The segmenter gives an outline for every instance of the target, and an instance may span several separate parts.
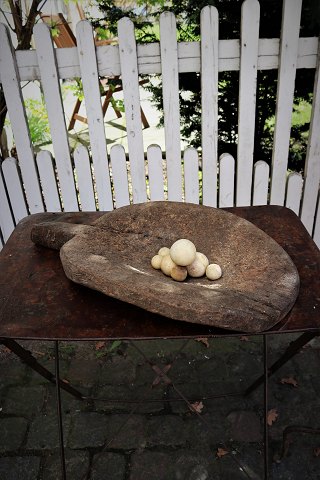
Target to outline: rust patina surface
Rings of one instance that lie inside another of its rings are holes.
[[[192,204],[173,202],[149,202],[120,208],[104,215],[91,226],[84,229],[71,225],[70,234],[73,238],[62,246],[60,256],[65,273],[70,280],[102,292],[107,295],[176,320],[247,332],[255,332],[268,329],[284,317],[294,304],[298,293],[299,277],[296,268],[287,253],[270,237],[251,223],[233,214],[218,209]],[[150,260],[162,246],[171,246],[178,238],[187,238],[195,244],[198,250],[206,255],[211,263],[217,263],[222,267],[223,277],[213,282],[206,278],[188,278],[183,282],[177,282],[151,267]],[[41,244],[49,245],[67,236],[68,224],[54,225],[41,225],[40,232],[36,226],[32,238]]]
[[[57,251],[34,245],[30,238],[30,231],[35,224],[46,221],[51,221],[92,224],[102,213],[88,213],[52,214],[47,213],[33,215],[24,219],[18,226],[0,254],[1,267],[0,274],[0,336],[18,338],[84,339],[113,338],[195,337],[233,333],[208,326],[176,321],[110,297],[70,281],[65,274]],[[320,300],[320,256],[319,251],[296,215],[284,207],[268,206],[235,208],[227,210],[254,223],[277,241],[291,257],[298,270],[300,278],[300,293],[291,311],[272,330],[302,330],[320,328],[319,308]]]

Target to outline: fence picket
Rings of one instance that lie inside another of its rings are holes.
[[[320,250],[320,196],[319,194],[318,202],[317,213],[314,226],[313,238],[315,242],[319,248]]]
[[[236,204],[239,206],[248,206],[251,202],[252,174],[253,166],[254,141],[255,125],[256,103],[257,72],[258,47],[260,12],[260,6],[258,0],[245,0],[241,9],[241,46],[240,67],[239,90],[238,131],[237,164],[237,175]]]
[[[17,159],[10,157],[3,161],[2,165],[2,169],[5,182],[12,209],[16,224],[23,218],[28,215],[28,210],[27,208],[19,173]]]
[[[70,155],[68,140],[65,122],[65,118],[60,89],[59,78],[55,55],[55,50],[52,40],[50,30],[47,25],[43,23],[38,23],[34,29],[34,34],[37,51],[37,55],[40,71],[41,82],[47,109],[53,146],[58,174],[64,210],[71,211],[78,211],[78,204],[74,182],[74,178]]]
[[[203,205],[217,207],[217,158],[218,128],[218,70],[219,52],[218,47],[219,43],[218,36],[219,31],[218,12],[216,8],[211,6],[207,6],[202,9],[201,14],[201,89],[202,95],[201,100],[202,116],[201,120],[202,126],[201,132],[202,138],[202,165]]]
[[[254,164],[253,189],[252,182],[256,76],[259,69],[279,68],[276,116],[271,178],[270,203],[285,205],[297,213],[301,210],[301,218],[310,233],[320,244],[320,219],[318,194],[320,181],[320,142],[318,133],[320,121],[320,51],[319,38],[299,38],[299,25],[302,0],[283,0],[282,39],[258,39],[259,5],[257,0],[244,0],[242,7],[241,40],[218,40],[218,13],[214,6],[205,7],[201,14],[201,42],[177,42],[175,19],[172,13],[163,13],[160,22],[160,43],[136,46],[132,21],[124,18],[119,24],[119,45],[95,47],[91,25],[85,21],[77,26],[78,48],[55,49],[47,27],[41,23],[35,29],[37,50],[14,52],[5,25],[0,25],[0,79],[5,93],[19,158],[19,167],[14,159],[7,159],[3,164],[0,182],[0,247],[17,221],[26,214],[43,210],[43,198],[47,210],[62,211],[58,190],[61,186],[65,210],[78,209],[78,200],[68,142],[59,82],[61,78],[82,77],[89,123],[89,130],[94,166],[93,178],[87,150],[82,146],[74,153],[82,210],[93,210],[96,206],[92,178],[96,180],[100,209],[113,209],[113,202],[98,76],[122,75],[125,102],[130,162],[134,202],[147,201],[146,171],[140,115],[138,75],[142,73],[162,73],[163,87],[168,195],[163,176],[163,162],[161,148],[152,144],[147,151],[149,183],[148,196],[153,200],[173,200],[199,202],[198,157],[194,149],[187,149],[184,155],[185,174],[183,186],[181,156],[179,98],[179,72],[200,72],[202,85],[202,146],[203,204],[224,207],[234,205],[234,180],[237,179],[236,205],[253,204],[268,204],[269,166],[261,161]],[[311,124],[304,177],[296,173],[287,176],[287,158],[290,135],[295,76],[297,68],[316,68]],[[233,157],[226,154],[219,158],[219,200],[217,203],[217,121],[218,71],[240,70],[239,115],[237,174]],[[40,78],[42,79],[52,133],[59,179],[55,175],[55,165],[49,152],[40,152],[37,157],[37,170],[29,134],[20,81]],[[112,148],[110,156],[115,200],[117,207],[128,204],[130,200],[125,154],[121,146]],[[73,197],[74,205],[68,203],[68,196]]]
[[[177,38],[175,16],[170,12],[165,12],[160,15],[160,43],[161,59],[164,119],[166,154],[167,177],[168,187],[168,200],[177,201],[182,201],[182,176],[181,155],[180,132],[179,93],[178,60]]]
[[[45,201],[46,211],[53,212],[61,212],[61,206],[60,199],[57,186],[57,181],[55,176],[53,162],[51,154],[49,151],[43,150],[38,153],[36,159],[41,183],[43,196]]]
[[[6,242],[14,229],[15,225],[11,212],[10,206],[6,192],[5,185],[3,179],[2,172],[0,169],[0,206],[1,204],[0,213],[0,226],[3,238],[5,242]]]
[[[298,52],[301,10],[302,0],[284,0],[283,7],[283,11],[280,48],[280,59],[278,77],[277,100],[272,161],[271,188],[270,204],[284,205],[286,178],[288,154],[290,137],[295,79]]]
[[[191,203],[199,204],[199,162],[198,153],[195,148],[187,148],[184,153],[184,173],[185,195],[185,201]]]
[[[254,179],[253,192],[253,196],[252,205],[266,205],[268,202],[268,196],[269,174],[269,166],[265,161],[260,160],[255,163],[254,168]]]
[[[301,174],[294,172],[289,174],[287,181],[287,186],[286,199],[285,206],[290,209],[294,211],[299,216],[301,197],[302,193],[303,181]]]
[[[116,207],[118,208],[130,204],[130,201],[128,187],[128,180],[127,167],[126,156],[125,151],[122,145],[115,145],[111,148],[110,155],[111,161],[114,192]]]
[[[124,99],[128,144],[133,200],[134,204],[147,201],[146,182],[143,141],[141,119],[138,69],[136,43],[133,23],[127,18],[122,18],[118,23],[118,29],[119,47]]]
[[[309,136],[305,168],[305,177],[302,208],[301,213],[301,219],[310,234],[312,234],[312,230],[314,221],[318,194],[320,181],[320,167],[319,163],[320,155],[320,141],[319,136],[320,114],[320,40],[319,42],[319,46],[317,67],[315,77],[312,107],[312,115],[310,125]]]
[[[110,177],[108,167],[107,145],[105,136],[104,123],[102,108],[99,78],[95,48],[92,27],[89,22],[84,20],[77,23],[77,39],[80,67],[84,93],[86,101],[85,102],[87,115],[92,157],[95,174],[95,181],[98,198],[99,210],[104,210],[109,211],[113,209],[113,204]]]
[[[82,211],[92,211],[96,210],[96,205],[94,192],[92,180],[92,174],[89,156],[88,151],[86,147],[81,145],[75,149],[74,154],[74,159],[78,186],[81,208]]]
[[[148,170],[149,183],[150,201],[160,201],[165,199],[164,192],[163,168],[163,164],[162,153],[161,148],[157,145],[150,145],[147,150]]]
[[[35,213],[43,211],[43,205],[39,181],[37,175],[33,150],[31,142],[21,88],[18,70],[12,45],[7,27],[3,24],[0,24],[0,61],[1,81],[5,97],[18,155],[20,167],[22,172],[25,191],[30,213]],[[7,235],[7,228],[3,234]]]
[[[230,154],[224,153],[219,158],[219,208],[230,207],[234,207],[234,185],[235,163],[234,159]]]

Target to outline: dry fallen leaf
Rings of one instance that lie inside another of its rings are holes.
[[[297,387],[298,385],[298,384],[297,380],[292,377],[285,377],[287,378],[282,378],[280,381],[281,384],[286,384],[294,386],[292,387]]]
[[[219,447],[217,450],[216,455],[219,459],[220,458],[228,454],[229,452],[229,451]]]
[[[318,447],[314,449],[314,454],[316,457],[320,457],[320,447]]]
[[[201,401],[197,401],[191,404],[190,405],[190,410],[195,412],[197,413],[201,413],[204,407],[203,402]]]
[[[278,413],[276,409],[272,409],[268,411],[267,416],[267,422],[270,427],[277,419],[278,415]]]
[[[201,343],[207,347],[205,348],[209,348],[209,343],[208,338],[202,337],[197,338],[195,339],[196,341]]]
[[[249,337],[245,336],[241,336],[240,339],[240,341],[243,341],[248,342],[249,341]]]
[[[95,350],[99,350],[103,348],[105,346],[106,342],[104,341],[98,341],[95,345]]]

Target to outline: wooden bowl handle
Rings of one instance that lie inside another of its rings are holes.
[[[95,228],[89,225],[67,223],[65,222],[45,222],[34,225],[31,231],[31,240],[36,244],[53,249],[58,250],[68,241],[78,234],[84,233]]]

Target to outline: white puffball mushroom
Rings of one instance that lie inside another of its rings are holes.
[[[160,269],[162,260],[164,258],[160,255],[158,254],[154,256],[153,256],[151,260],[151,266],[155,269]]]
[[[187,273],[187,268],[182,266],[174,265],[171,271],[171,278],[175,280],[175,281],[179,281],[181,282],[185,280],[187,276],[188,272]]]
[[[200,260],[203,264],[205,268],[206,270],[206,268],[209,264],[209,260],[208,259],[204,254],[200,252],[196,252],[196,259]]]
[[[177,265],[182,266],[186,266],[191,264],[194,260],[196,256],[196,248],[194,244],[190,240],[184,239],[180,239],[173,243],[170,249],[170,254],[171,258]]]
[[[217,264],[209,264],[207,268],[206,269],[206,275],[208,279],[212,280],[216,280],[222,277],[222,270],[220,266]]]
[[[194,261],[189,265],[186,267],[187,269],[188,274],[192,277],[197,278],[201,277],[205,274],[206,270],[206,266],[203,264],[201,260],[200,260],[196,257]]]
[[[161,266],[161,270],[165,275],[170,276],[171,276],[171,272],[173,267],[176,266],[176,265],[171,258],[170,255],[166,255],[162,257]]]
[[[163,247],[159,249],[158,254],[158,255],[163,256],[168,255],[170,251],[171,250],[167,247]]]

